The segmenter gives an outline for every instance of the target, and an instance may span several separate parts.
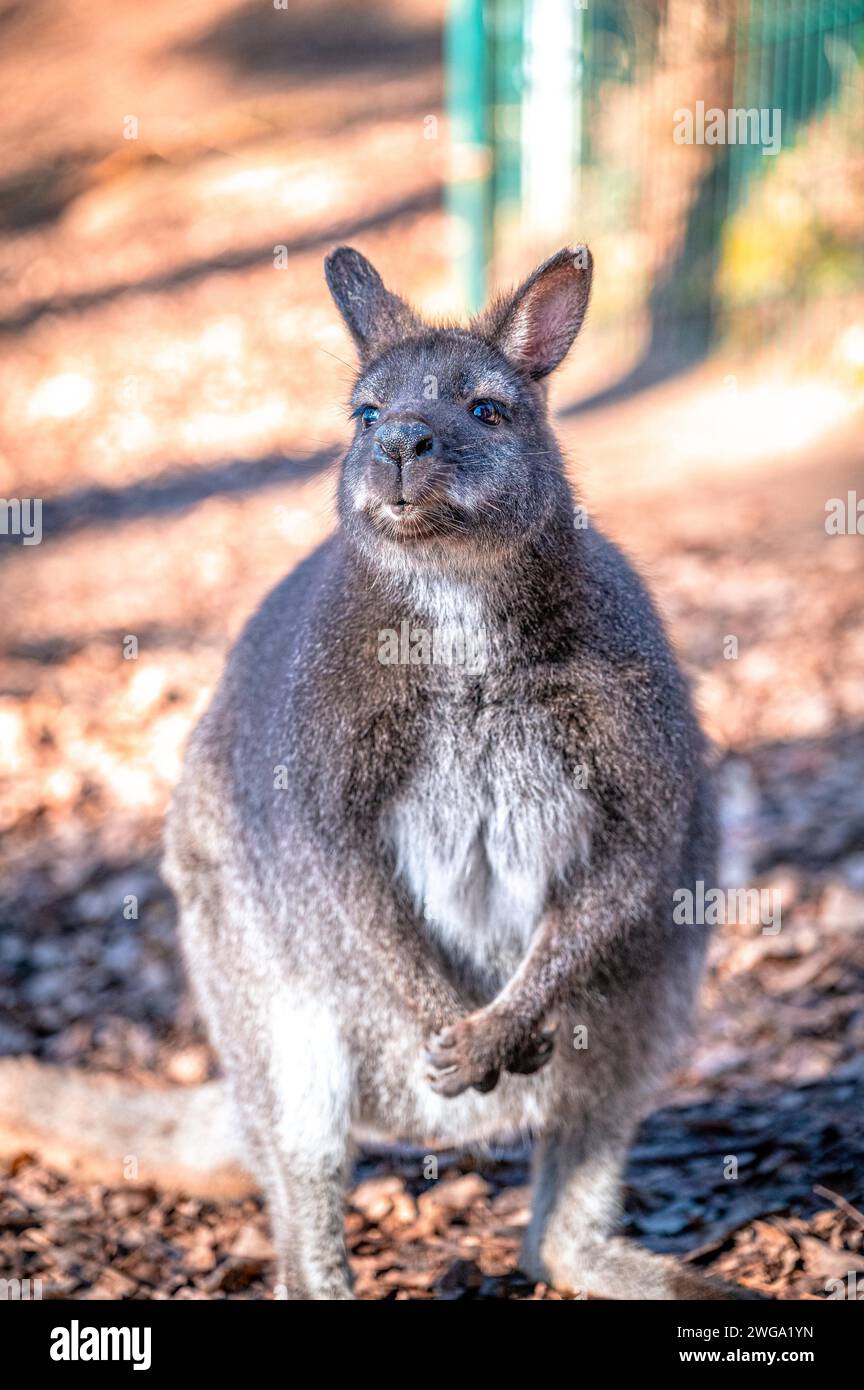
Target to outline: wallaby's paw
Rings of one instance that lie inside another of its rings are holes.
[[[445,1027],[428,1040],[426,1054],[431,1070],[428,1080],[436,1093],[453,1098],[472,1086],[480,1092],[489,1092],[497,1083],[501,1069],[531,1075],[548,1061],[554,1047],[554,1028],[528,1034],[515,1032],[512,1020],[490,1009],[478,1011]]]
[[[490,1091],[497,1083],[500,1072],[500,1041],[494,1028],[484,1026],[486,1016],[480,1011],[443,1028],[428,1039],[425,1056],[430,1068],[427,1078],[436,1094],[454,1098],[472,1086],[481,1091]]]
[[[554,1049],[556,1032],[558,1026],[556,1022],[538,1032],[529,1034],[517,1047],[505,1063],[505,1069],[509,1072],[526,1075],[532,1074],[544,1066],[550,1058]]]

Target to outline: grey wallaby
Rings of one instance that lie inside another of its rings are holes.
[[[467,327],[427,325],[353,248],[339,247],[326,259],[326,280],[360,354],[353,396],[354,435],[340,468],[337,531],[273,590],[240,637],[211,706],[193,735],[168,824],[165,872],[180,901],[182,939],[191,982],[228,1079],[244,1141],[269,1203],[283,1293],[302,1300],[352,1297],[343,1233],[343,1190],[354,1133],[468,1145],[519,1134],[535,1138],[535,1205],[521,1260],[526,1273],[563,1289],[624,1298],[707,1297],[708,1282],[615,1237],[623,1161],[636,1124],[685,1032],[705,957],[707,929],[672,924],[673,891],[715,881],[715,828],[705,749],[684,681],[645,588],[617,549],[579,513],[547,415],[545,381],[572,346],[588,307],[593,264],[587,248],[561,250]]]

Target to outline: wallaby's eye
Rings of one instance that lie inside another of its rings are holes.
[[[496,402],[489,400],[483,400],[475,403],[471,409],[472,415],[486,425],[497,425],[503,417],[503,410]]]
[[[368,427],[378,419],[380,412],[379,408],[369,405],[365,405],[357,413],[362,421],[364,428]]]

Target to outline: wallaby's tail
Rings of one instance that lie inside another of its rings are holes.
[[[23,1152],[31,1153],[62,1173],[113,1184],[129,1179],[204,1196],[231,1196],[250,1192],[255,1185],[243,1167],[242,1151],[223,1082],[212,1082],[201,1086],[155,1089],[129,1084],[117,1077],[44,1064],[30,1057],[0,1059],[0,1159],[10,1159]]]
[[[719,1280],[672,1256],[656,1254],[628,1240],[614,1237],[590,1249],[571,1253],[569,1277],[556,1279],[552,1270],[552,1282],[555,1287],[587,1291],[589,1298],[636,1301],[767,1301],[766,1296],[753,1289]]]

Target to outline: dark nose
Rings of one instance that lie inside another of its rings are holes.
[[[374,439],[376,448],[401,467],[429,452],[433,448],[434,437],[430,427],[421,420],[396,420],[385,421],[375,432]]]

